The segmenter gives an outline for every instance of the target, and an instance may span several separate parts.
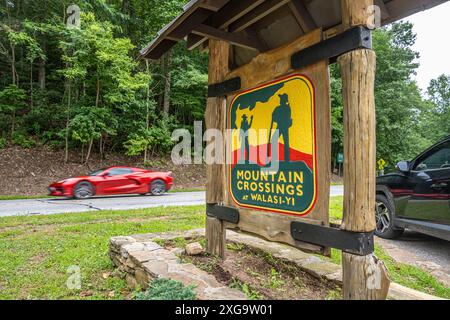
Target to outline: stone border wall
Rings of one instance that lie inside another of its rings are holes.
[[[189,263],[181,263],[177,255],[185,251],[181,249],[166,250],[153,241],[157,239],[168,241],[181,237],[187,240],[195,240],[205,236],[204,228],[183,232],[175,232],[146,234],[117,237],[110,238],[110,249],[109,254],[114,264],[125,274],[128,285],[135,289],[138,285],[145,289],[151,280],[160,277],[173,279],[181,282],[185,285],[196,285],[195,291],[199,300],[243,300],[247,298],[242,292],[222,285],[213,276]],[[264,251],[283,261],[297,264],[304,271],[319,279],[324,279],[342,285],[342,273],[341,266],[325,260],[315,255],[303,252],[295,248],[282,244],[267,241],[250,235],[227,230],[227,242],[243,244],[252,249]],[[391,282],[388,298],[394,300],[439,300],[441,299]]]
[[[175,235],[170,234],[148,235],[116,237],[110,239],[110,249],[109,254],[113,262],[121,271],[125,273],[128,285],[133,289],[139,287],[146,289],[150,281],[156,278],[168,278],[181,282],[186,286],[195,285],[194,290],[199,300],[246,300],[245,294],[240,291],[225,286],[217,281],[214,276],[209,274],[190,263],[181,263],[177,254],[181,253],[179,249],[169,250],[163,248],[151,240],[156,238],[164,240],[170,240],[181,236],[189,238],[193,236],[180,234]]]

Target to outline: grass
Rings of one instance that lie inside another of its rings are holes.
[[[203,227],[205,221],[204,206],[157,208],[127,211],[100,211],[81,213],[43,216],[12,217],[0,218],[0,299],[125,299],[131,294],[124,279],[117,274],[108,256],[108,239],[113,236],[192,229]],[[446,287],[430,274],[417,267],[397,263],[380,247],[376,245],[376,255],[385,262],[393,281],[414,289],[445,298],[450,298],[450,288]],[[342,219],[342,197],[332,197],[330,205],[330,217],[336,221]],[[67,287],[66,282],[71,279],[70,267],[74,266],[81,271],[81,288],[72,290]],[[341,252],[333,249],[331,261],[341,264]],[[253,292],[250,288],[246,288],[249,296],[254,299],[258,297],[258,293]],[[273,274],[270,281],[274,286],[278,286],[277,275]],[[174,240],[174,245],[184,246],[183,241]],[[275,258],[268,254],[268,261]],[[241,249],[236,245],[235,250]]]
[[[387,253],[381,246],[375,244],[375,253],[378,258],[383,261],[389,271],[389,275],[392,281],[410,288],[446,299],[450,299],[450,287],[447,287],[433,276],[427,272],[418,267],[397,262],[391,257]],[[337,264],[341,264],[342,255],[340,250],[332,249],[332,252],[330,260]]]
[[[331,197],[330,200],[330,208],[329,213],[330,217],[330,221],[334,223],[340,223],[342,219],[343,215],[343,196],[339,196],[335,197]]]
[[[72,214],[26,217],[9,217],[0,219],[0,299],[125,299],[129,293],[125,280],[115,274],[113,266],[108,256],[108,239],[113,236],[179,230],[187,230],[204,226],[205,216],[205,206],[196,207],[162,208],[128,211],[104,211]],[[65,283],[75,275],[67,272],[72,265],[81,270],[81,289],[70,290]]]
[[[23,196],[21,195],[0,195],[0,201],[9,200],[27,200],[38,199],[42,199],[55,198],[47,195]]]
[[[396,262],[393,258],[389,256],[385,250],[380,245],[375,245],[375,255],[384,262],[389,272],[392,281],[413,289],[444,298],[450,299],[450,288],[446,286],[429,273],[418,267]],[[335,223],[339,223],[342,219],[343,209],[342,207],[343,197],[332,197],[330,203],[330,220]],[[341,251],[334,249],[332,249],[331,261],[337,264],[341,264]]]

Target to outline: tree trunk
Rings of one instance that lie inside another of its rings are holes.
[[[31,62],[30,65],[30,105],[32,109],[34,103],[33,98],[33,67],[33,62]]]
[[[93,142],[94,139],[92,138],[89,143],[89,145],[88,150],[86,155],[85,164],[87,164],[90,158]]]
[[[12,83],[13,85],[17,85],[18,80],[17,82],[16,73],[17,75],[15,64],[16,60],[15,53],[15,46],[11,44],[10,46],[11,48],[11,67],[12,79]]]
[[[149,108],[150,98],[150,85],[149,83],[147,87],[146,98],[146,129],[148,133],[150,122],[149,124],[150,119],[149,112],[150,112]],[[148,159],[148,145],[146,144],[144,152],[144,164],[147,163]],[[149,63],[148,59],[145,59],[146,64],[146,68],[147,74],[149,74],[150,76]]]
[[[46,63],[45,59],[40,59],[38,63],[39,68],[38,69],[38,79],[39,87],[41,90],[45,90],[46,86]]]
[[[130,14],[130,0],[123,0],[122,5],[122,13],[129,16]],[[127,21],[124,25],[124,34],[128,36],[129,34],[129,24]]]
[[[96,93],[96,99],[95,106],[98,107],[100,98],[100,79],[98,78],[97,77]]]
[[[69,129],[70,121],[71,101],[71,84],[69,81],[68,86],[68,99],[67,108],[66,123],[65,142],[65,163],[68,163],[68,159],[69,153],[68,154],[69,142]]]
[[[170,108],[170,104],[171,84],[171,56],[172,54],[170,50],[166,55],[165,62],[165,81],[164,94],[163,111],[165,114],[169,114]]]

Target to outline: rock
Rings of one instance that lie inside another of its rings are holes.
[[[148,287],[150,280],[151,280],[149,276],[145,271],[141,269],[137,269],[135,272],[135,279],[136,281],[141,287],[142,288],[146,290]]]
[[[181,248],[173,248],[175,249],[171,249],[170,252],[172,253],[176,256],[181,256],[185,254],[186,253],[185,249]]]
[[[128,274],[126,276],[126,281],[129,287],[133,289],[136,289],[138,286],[138,284],[136,280],[132,275]]]
[[[196,242],[194,243],[188,244],[186,247],[186,254],[192,256],[199,255],[205,252],[203,248],[200,244],[201,243]]]

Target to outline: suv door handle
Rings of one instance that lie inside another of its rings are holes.
[[[432,187],[430,188],[440,190],[444,189],[448,187],[448,183],[442,182],[441,183],[437,183],[430,186]]]

